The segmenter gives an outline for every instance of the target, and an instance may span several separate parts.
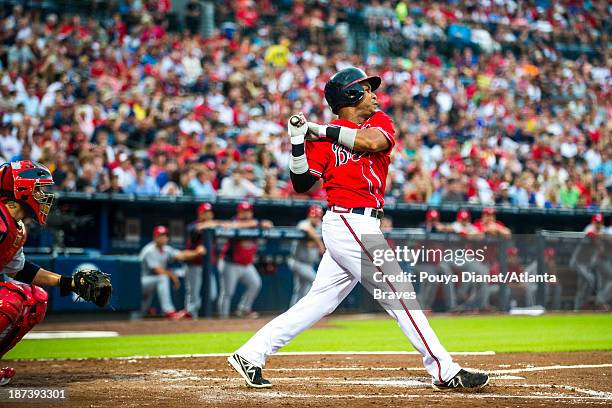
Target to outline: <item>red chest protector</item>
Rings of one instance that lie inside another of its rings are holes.
[[[5,266],[13,260],[18,251],[22,248],[26,241],[27,235],[23,222],[14,220],[4,203],[0,200],[0,234],[3,235],[7,234],[0,244],[0,270],[4,269]]]

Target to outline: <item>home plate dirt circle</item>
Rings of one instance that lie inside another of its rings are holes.
[[[264,374],[274,385],[272,389],[258,390],[246,388],[243,380],[227,366],[226,359],[221,356],[210,357],[44,361],[20,361],[12,363],[18,372],[10,387],[67,387],[69,399],[49,405],[65,407],[130,407],[153,406],[175,407],[202,406],[244,407],[248,404],[255,406],[311,407],[320,406],[354,407],[371,406],[395,407],[408,404],[412,407],[429,407],[437,404],[462,407],[600,406],[612,406],[612,352],[542,353],[516,353],[472,356],[464,355],[454,357],[463,366],[492,373],[491,384],[478,392],[466,393],[450,392],[446,393],[434,392],[417,355],[305,355],[277,356],[270,358]]]

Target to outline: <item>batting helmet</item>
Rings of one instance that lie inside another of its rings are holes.
[[[30,213],[30,216],[36,220],[38,224],[43,225],[46,223],[47,217],[54,200],[54,194],[45,191],[45,188],[53,185],[54,183],[51,172],[44,166],[36,162],[28,160],[22,160],[4,164],[0,168],[0,195],[20,202],[26,206]]]
[[[381,85],[381,78],[377,76],[367,76],[363,70],[355,67],[350,67],[339,71],[327,81],[324,92],[326,101],[332,109],[333,113],[337,114],[338,110],[343,107],[358,104],[363,98],[366,92],[360,82],[368,81],[373,92]]]

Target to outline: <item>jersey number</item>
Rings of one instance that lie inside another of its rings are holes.
[[[365,154],[365,152],[355,153],[343,146],[338,144],[333,144],[332,149],[335,155],[335,166],[338,167],[346,163],[350,160],[359,161],[361,157]]]

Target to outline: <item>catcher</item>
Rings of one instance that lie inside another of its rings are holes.
[[[48,297],[47,292],[39,286],[59,286],[61,296],[68,296],[73,292],[82,298],[104,308],[109,302],[112,289],[109,275],[96,270],[79,270],[72,276],[64,276],[44,269],[25,259],[23,248],[27,235],[23,219],[30,218],[39,224],[44,225],[53,202],[53,194],[44,190],[54,184],[51,174],[47,168],[33,161],[23,160],[0,165],[0,274],[5,274],[15,280],[8,282],[0,282],[0,358],[16,345],[33,327],[44,319]],[[0,368],[0,385],[8,384],[16,372],[12,367]]]

